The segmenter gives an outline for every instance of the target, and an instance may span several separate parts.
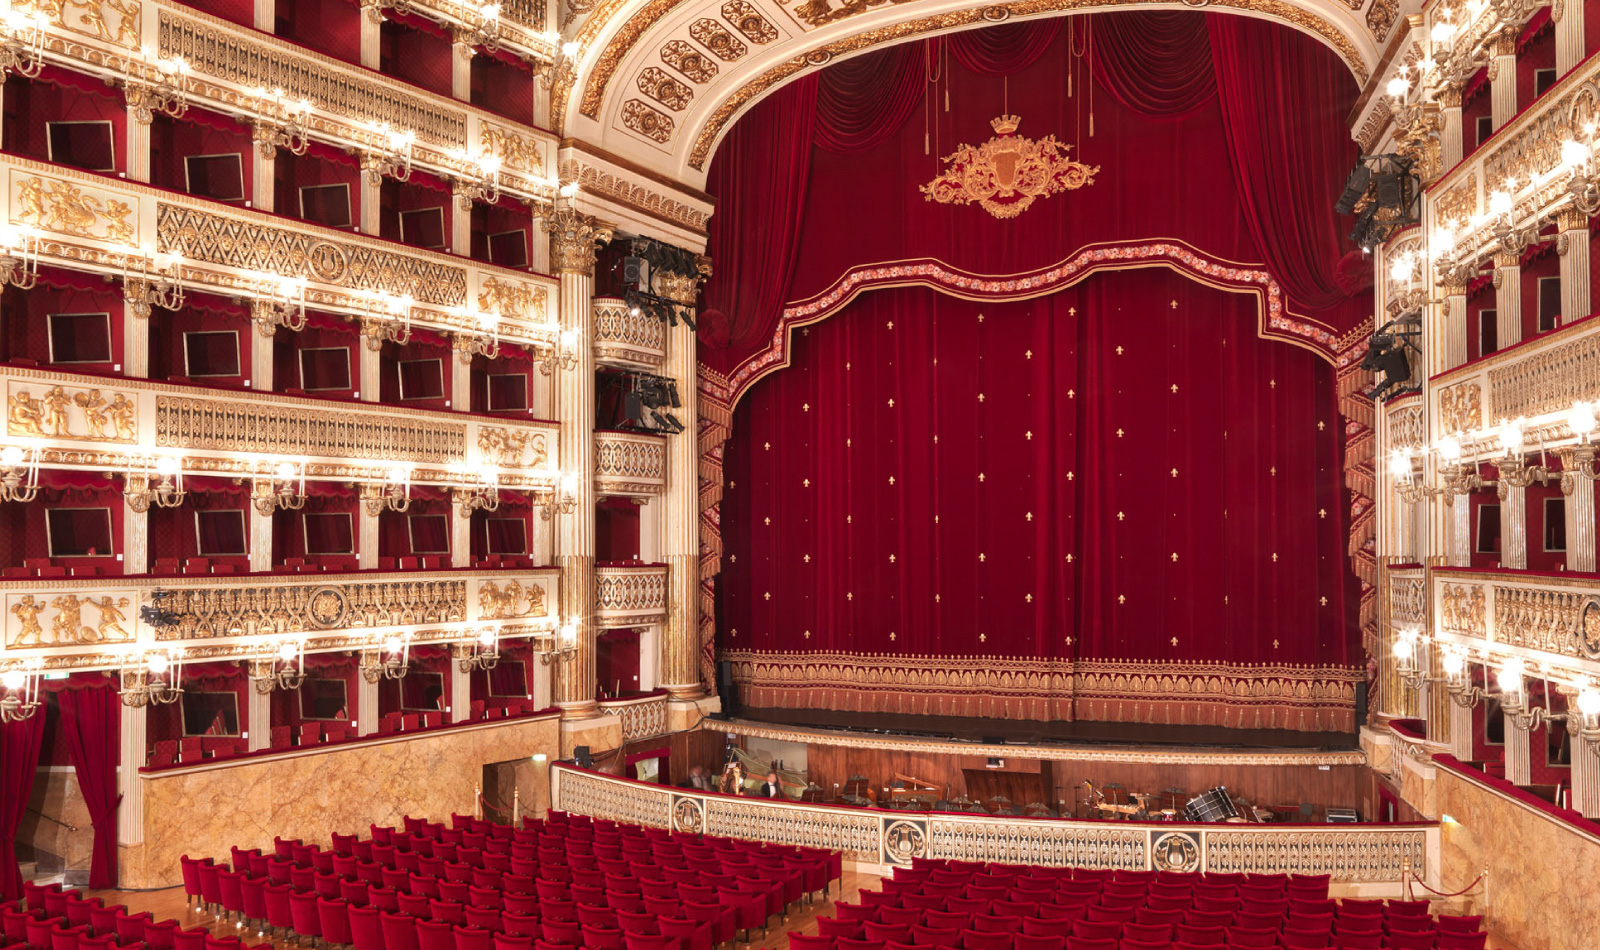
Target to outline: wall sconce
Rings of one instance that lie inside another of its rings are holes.
[[[474,46],[482,47],[486,51],[492,54],[498,51],[502,37],[500,20],[501,6],[496,3],[486,3],[475,7],[470,3],[465,3],[466,15],[465,31],[469,49]]]
[[[504,161],[497,155],[485,152],[474,158],[463,151],[455,155],[463,171],[456,183],[456,193],[461,210],[470,212],[475,201],[493,205],[500,200],[500,173]]]
[[[271,515],[276,509],[299,510],[305,506],[305,466],[303,462],[282,461],[278,463],[269,470],[260,472],[252,479],[252,500],[257,511],[264,516]],[[262,463],[264,467],[272,463]]]
[[[538,656],[542,665],[548,665],[559,660],[569,660],[575,655],[577,648],[577,621],[569,620],[556,631],[545,631],[534,634],[531,643],[534,654]]]
[[[550,348],[539,362],[540,371],[545,375],[550,375],[558,368],[565,371],[571,371],[578,365],[579,359],[578,349],[579,335],[577,329],[566,329],[559,334],[556,344]]]
[[[1576,401],[1566,416],[1566,423],[1579,441],[1579,445],[1558,450],[1564,466],[1560,478],[1560,486],[1564,495],[1571,495],[1577,484],[1577,479],[1582,478],[1594,481],[1600,474],[1596,465],[1596,449],[1591,440],[1597,424],[1594,404]]]
[[[276,689],[298,690],[305,680],[304,657],[305,638],[294,637],[282,640],[275,644],[267,644],[263,654],[250,661],[250,678],[258,695],[268,695]]]
[[[402,346],[409,341],[411,334],[411,314],[415,301],[410,294],[394,295],[384,291],[364,291],[359,296],[366,313],[361,318],[361,332],[369,349],[378,350],[386,340]]]
[[[1445,496],[1445,504],[1452,504],[1455,495],[1465,495],[1497,483],[1481,478],[1476,459],[1470,460],[1463,459],[1463,449],[1460,439],[1453,435],[1446,435],[1436,442],[1434,449],[1439,459],[1439,469],[1440,487],[1437,491]]]
[[[475,312],[463,307],[458,313],[476,324],[476,329],[472,331],[463,331],[454,333],[454,345],[461,363],[465,365],[470,364],[473,357],[479,355],[491,360],[497,358],[500,352],[499,329],[499,316],[494,313],[482,311]]]
[[[1447,690],[1453,702],[1463,708],[1473,708],[1488,694],[1487,685],[1487,669],[1485,669],[1485,687],[1479,687],[1471,682],[1470,665],[1465,655],[1455,650],[1447,649],[1441,657],[1441,666],[1444,672]]]
[[[360,495],[368,514],[375,517],[385,510],[397,512],[407,511],[410,502],[409,493],[411,470],[409,466],[397,466],[388,470],[384,483],[361,483],[360,488]]]
[[[37,283],[39,260],[40,231],[32,227],[13,225],[0,225],[0,285],[10,285],[22,290],[32,289]]]
[[[1431,490],[1421,483],[1421,472],[1416,464],[1422,456],[1408,448],[1396,448],[1391,454],[1389,465],[1389,473],[1394,484],[1396,492],[1404,502],[1414,504],[1432,494]]]
[[[183,283],[183,257],[179,254],[161,254],[147,246],[136,255],[124,254],[122,270],[124,299],[137,318],[147,319],[155,307],[170,310],[178,310],[183,306],[185,298]]]
[[[189,64],[181,57],[157,58],[153,50],[147,47],[141,50],[136,77],[134,60],[123,60],[123,85],[126,102],[134,108],[137,121],[149,125],[157,112],[176,119],[184,115],[188,107]],[[152,59],[156,78],[153,82],[145,78]]]
[[[1584,127],[1584,140],[1566,139],[1561,144],[1561,167],[1569,172],[1567,189],[1576,210],[1591,216],[1600,210],[1600,182],[1596,181],[1594,150],[1595,123],[1591,122]]]
[[[1543,485],[1548,485],[1552,477],[1546,463],[1545,450],[1541,437],[1540,450],[1541,464],[1529,466],[1523,456],[1526,421],[1520,417],[1513,421],[1502,420],[1499,427],[1499,440],[1503,455],[1498,464],[1500,473],[1499,482],[1503,485],[1524,489],[1536,481]]]
[[[292,154],[298,156],[305,154],[309,146],[308,125],[312,102],[305,99],[294,101],[287,99],[282,89],[269,91],[259,86],[254,92],[254,111],[256,116],[253,126],[253,137],[263,158],[272,159],[280,147],[286,149]]]
[[[368,124],[368,147],[362,151],[361,166],[370,185],[378,186],[386,176],[401,182],[408,181],[412,170],[412,150],[416,137],[414,131],[394,129],[387,123],[372,122]]]
[[[35,444],[26,444],[13,442],[0,447],[0,502],[15,502],[26,503],[34,501],[38,494],[40,448]]]
[[[180,645],[166,650],[140,651],[133,647],[123,653],[120,671],[120,696],[124,705],[135,708],[174,703],[181,697],[183,690],[181,683],[184,650]]]
[[[565,473],[560,478],[547,499],[540,507],[541,518],[548,521],[558,514],[571,514],[576,508],[580,474],[575,473]]]
[[[40,73],[44,64],[43,52],[44,38],[48,20],[42,11],[27,13],[14,9],[8,9],[0,18],[0,34],[4,35],[0,42],[0,72],[18,75],[28,79],[36,78]]]
[[[252,319],[260,336],[270,337],[280,326],[299,333],[306,325],[305,297],[307,281],[304,277],[288,277],[264,272],[257,275],[251,307]]]
[[[1568,727],[1576,736],[1588,744],[1592,750],[1600,751],[1600,692],[1587,685],[1579,690],[1575,703],[1578,715],[1574,717],[1569,714]]]
[[[153,504],[162,508],[173,508],[182,504],[186,495],[183,485],[183,465],[181,456],[161,455],[131,458],[123,489],[127,503],[132,510],[139,513],[147,512]]]
[[[33,658],[0,673],[0,690],[4,691],[0,698],[0,723],[12,723],[30,718],[41,706],[38,698],[43,661],[38,658]]]
[[[1567,714],[1555,714],[1551,711],[1548,684],[1545,693],[1545,706],[1529,707],[1525,686],[1526,671],[1521,657],[1511,657],[1499,672],[1497,677],[1501,690],[1501,707],[1509,722],[1520,730],[1536,729],[1548,722],[1563,721],[1568,718]]]
[[[1490,194],[1489,208],[1492,221],[1490,229],[1504,254],[1520,256],[1529,246],[1538,240],[1538,234],[1544,224],[1544,218],[1538,215],[1519,227],[1516,222],[1515,207],[1516,184],[1514,179],[1508,178],[1501,189]]]
[[[477,484],[454,489],[454,493],[459,515],[465,517],[475,510],[490,512],[497,511],[499,504],[499,469],[493,466],[486,466],[476,473]],[[472,477],[470,472],[467,477]]]
[[[407,675],[409,668],[409,647],[412,637],[410,633],[390,635],[369,649],[363,650],[360,657],[360,669],[365,682],[376,683],[383,679],[400,679]]]
[[[500,657],[498,645],[499,637],[497,628],[488,627],[481,630],[469,640],[458,642],[456,646],[458,669],[463,673],[475,670],[490,670],[496,666]]]
[[[1418,690],[1424,685],[1438,680],[1426,676],[1421,667],[1419,656],[1419,648],[1425,643],[1420,628],[1412,626],[1398,629],[1392,648],[1396,663],[1396,671],[1405,687],[1410,690]]]

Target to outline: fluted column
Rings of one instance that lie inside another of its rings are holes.
[[[384,176],[377,170],[377,159],[365,156],[362,161],[363,169],[358,182],[359,192],[359,232],[366,235],[377,236],[381,235],[381,187]]]
[[[384,18],[381,9],[375,0],[362,0],[363,14],[360,20],[360,64],[369,69],[377,70],[381,68],[381,26]]]
[[[1462,104],[1463,90],[1460,84],[1452,83],[1444,86],[1437,97],[1440,107],[1441,126],[1439,136],[1442,169],[1448,171],[1461,161],[1464,156],[1464,138]]]
[[[252,132],[256,147],[251,151],[252,173],[251,203],[255,209],[266,212],[275,212],[275,182],[276,146],[273,142],[274,132],[270,129],[265,129],[257,125]]]
[[[471,244],[472,234],[472,213],[475,205],[472,197],[463,190],[458,182],[451,191],[454,201],[450,216],[451,232],[449,237],[451,253],[470,258],[472,250]]]
[[[361,321],[360,337],[361,344],[358,348],[358,397],[364,401],[378,402],[381,390],[380,370],[381,366],[381,352],[383,341],[381,331],[376,323],[365,320]]]
[[[1597,571],[1595,491],[1593,482],[1575,473],[1578,463],[1578,452],[1572,448],[1559,452],[1564,470],[1559,483],[1564,496],[1567,571],[1591,573]]]
[[[1559,0],[1552,5],[1552,19],[1555,23],[1556,45],[1556,69],[1558,77],[1563,76],[1578,65],[1586,56],[1585,17],[1584,3],[1574,0]]]
[[[1473,759],[1473,742],[1474,728],[1472,707],[1464,707],[1452,700],[1450,704],[1450,715],[1449,752],[1464,763]]]
[[[1428,360],[1431,375],[1447,371],[1467,362],[1469,333],[1467,301],[1468,273],[1462,268],[1463,273],[1451,275],[1451,280],[1441,280],[1437,289],[1443,295],[1444,303],[1441,313],[1443,322],[1442,345],[1439,353]]]
[[[1502,253],[1495,256],[1494,282],[1497,308],[1496,350],[1502,350],[1520,342],[1522,330],[1521,307],[1522,294],[1520,256]]]
[[[1498,488],[1500,503],[1501,537],[1501,567],[1521,570],[1527,568],[1527,531],[1526,488],[1508,484],[1502,472]]]
[[[470,333],[454,333],[452,337],[452,348],[455,358],[450,375],[451,408],[460,411],[471,411],[471,367],[473,356],[472,346],[475,335]]]
[[[147,763],[147,707],[133,707],[123,706],[120,710],[118,787],[120,802],[118,806],[117,835],[119,845],[133,845],[143,841],[143,797],[144,785],[138,770]]]
[[[123,342],[122,369],[124,375],[131,378],[149,378],[149,321],[147,316],[142,316],[136,312],[134,307],[125,304],[122,317],[123,333]]]
[[[378,728],[379,716],[379,686],[377,680],[369,680],[363,675],[358,682],[358,697],[356,705],[356,721],[359,735],[364,736],[375,734]]]
[[[141,182],[149,182],[151,173],[151,160],[150,128],[153,117],[148,108],[129,104],[127,108],[127,119],[125,126],[127,138],[126,147],[126,175],[129,180]]]
[[[253,681],[248,686],[248,713],[245,727],[248,732],[247,741],[249,751],[258,751],[270,748],[271,732],[271,691],[263,693],[256,689]]]
[[[270,499],[257,497],[251,499],[251,504],[247,511],[249,519],[249,557],[250,571],[259,573],[272,570],[273,512],[275,508]]]
[[[148,503],[141,510],[128,505],[124,512],[121,551],[124,561],[123,571],[127,574],[147,573],[149,564]]]
[[[277,328],[264,311],[253,313],[252,322],[254,331],[250,336],[251,363],[249,385],[255,391],[271,392],[274,384],[274,369],[273,346]]]
[[[1531,785],[1531,743],[1530,731],[1525,728],[1519,728],[1510,716],[1505,716],[1505,743],[1504,747],[1506,780],[1517,785]]]
[[[667,620],[662,639],[661,684],[675,700],[699,700],[707,695],[701,672],[700,651],[698,495],[697,384],[696,333],[684,320],[668,330],[665,374],[675,381],[681,406],[676,412],[686,431],[667,437],[666,477],[660,550],[667,565]],[[690,306],[694,303],[700,276],[658,275],[655,282],[670,298]]]
[[[457,34],[452,45],[452,97],[464,102],[471,102],[471,65],[474,52],[469,40]]]
[[[463,501],[469,496],[469,492],[457,488],[453,493],[453,516],[450,523],[452,532],[450,547],[451,567],[462,568],[470,566],[471,558],[470,548],[471,540],[471,511],[463,505]]]
[[[471,717],[471,680],[470,667],[463,670],[462,656],[470,654],[470,646],[455,642],[450,649],[451,660],[448,675],[451,680],[451,699],[448,714],[448,721],[455,723],[467,722]]]
[[[254,0],[254,28],[269,34],[275,33],[275,26],[276,4],[275,0]]]
[[[1567,211],[1558,215],[1558,249],[1561,299],[1561,324],[1566,325],[1587,316],[1591,310],[1590,297],[1590,237],[1588,216],[1578,211]]]
[[[374,569],[378,567],[380,539],[380,515],[386,506],[383,496],[383,486],[375,484],[361,484],[359,488],[360,500],[356,513],[358,534],[357,549],[359,569]]]
[[[576,626],[576,650],[571,658],[559,661],[555,675],[554,698],[565,719],[590,719],[601,715],[595,697],[594,550],[595,526],[593,472],[594,374],[592,300],[597,246],[611,240],[611,229],[592,217],[567,207],[544,219],[543,226],[550,235],[550,256],[560,283],[559,316],[563,337],[570,341],[572,361],[556,366],[556,415],[560,425],[560,463],[564,472],[575,474],[570,510],[556,514],[556,563],[561,573],[561,608],[563,622]]]
[[[1470,527],[1471,509],[1470,496],[1464,495],[1446,496],[1444,511],[1444,519],[1446,535],[1446,566],[1459,567],[1467,567],[1471,566]]]
[[[1501,128],[1517,114],[1517,93],[1516,84],[1517,74],[1515,48],[1517,36],[1517,30],[1506,30],[1496,35],[1489,44],[1492,57],[1488,70],[1491,83],[1491,107],[1493,128],[1497,130]]]

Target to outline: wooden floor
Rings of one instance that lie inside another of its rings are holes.
[[[241,931],[231,922],[219,921],[211,914],[188,907],[182,886],[156,891],[86,890],[85,895],[102,897],[108,905],[125,904],[134,912],[151,911],[157,920],[176,919],[186,927],[204,926],[217,935],[240,935],[247,945],[270,946],[278,950],[299,947],[292,939],[274,939],[258,935],[253,931]],[[846,869],[843,875],[842,887],[830,890],[827,897],[808,904],[803,901],[789,911],[786,923],[774,922],[765,934],[756,932],[748,943],[739,941],[737,950],[788,950],[786,932],[793,931],[813,935],[818,932],[814,920],[819,916],[833,916],[832,904],[836,900],[857,902],[860,889],[878,889],[880,876]],[[1491,934],[1487,950],[1520,950],[1515,945]]]

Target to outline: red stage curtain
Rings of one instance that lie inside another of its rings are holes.
[[[709,246],[730,250],[729,257],[718,259],[717,272],[722,278],[706,286],[705,305],[726,315],[731,345],[744,352],[764,344],[787,294],[806,202],[818,82],[814,75],[795,82],[738,123],[719,147],[707,188],[718,197],[718,212],[709,220]]]
[[[1334,278],[1338,260],[1352,247],[1345,238],[1344,220],[1331,209],[1359,152],[1345,125],[1355,94],[1348,69],[1332,55],[1309,56],[1305,38],[1277,24],[1234,15],[1208,15],[1217,89],[1237,192],[1247,212],[1245,218],[1259,253],[1295,301],[1311,311],[1333,307],[1348,299]]]
[[[90,815],[93,828],[93,849],[88,886],[92,888],[116,887],[118,879],[117,809],[121,798],[118,787],[120,697],[114,684],[103,681],[93,687],[61,690],[56,695],[60,705],[62,733],[74,765],[79,787]]]
[[[1125,106],[1153,118],[1178,119],[1192,114],[1217,95],[1205,13],[1182,11],[1127,11],[1093,17],[1089,53],[1096,83]]]
[[[922,105],[927,84],[928,57],[938,55],[933,44],[914,43],[891,47],[881,54],[855,57],[822,72],[817,88],[815,139],[817,146],[835,152],[848,152],[873,148],[888,138]]]
[[[16,837],[31,794],[44,730],[45,717],[41,711],[24,720],[0,725],[0,901],[12,901],[22,897],[22,881],[15,850]]]
[[[1002,76],[1028,67],[1053,47],[1065,21],[1060,18],[1027,21],[956,33],[946,37],[952,57],[969,71],[982,76]]]
[[[800,683],[760,704],[1031,718],[1083,718],[1332,728],[1348,725],[1349,696],[1308,698],[1296,715],[1294,697],[1205,696],[1171,684],[1139,692],[1129,671],[1194,676],[1223,670],[1233,684],[1288,680],[1343,680],[1360,653],[1355,621],[1358,592],[1344,556],[1346,495],[1341,485],[1340,426],[1330,365],[1306,349],[1259,338],[1256,297],[1211,289],[1167,269],[1099,273],[1070,289],[1028,302],[963,301],[917,287],[872,292],[798,338],[789,367],[754,386],[735,413],[722,505],[721,648],[740,653],[807,654],[814,663],[841,654],[938,669],[945,656],[1010,668],[1043,662],[1078,674],[1077,687],[1049,683],[952,707],[948,691],[928,687],[925,700],[840,698],[850,682]]]

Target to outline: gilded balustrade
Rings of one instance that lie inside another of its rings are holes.
[[[641,783],[558,764],[552,767],[552,807],[580,814],[660,828],[841,851],[847,860],[878,866],[908,866],[916,857],[1113,869],[1325,874],[1337,885],[1363,885],[1363,893],[1396,893],[1405,867],[1431,882],[1436,876],[1430,855],[1437,854],[1439,828],[1435,823],[1331,826],[1209,825],[1061,820],[876,810],[730,797]]]
[[[666,489],[666,436],[642,433],[611,431],[596,431],[595,436],[594,466],[595,490],[599,495],[660,496]]]
[[[604,715],[616,715],[621,722],[623,742],[628,742],[656,737],[667,732],[667,696],[662,695],[629,700],[604,701],[599,704]]]
[[[597,362],[628,368],[640,368],[655,371],[665,364],[667,340],[667,326],[658,318],[650,314],[637,313],[620,298],[601,297],[594,300],[594,349]]]
[[[1541,436],[1549,448],[1577,441],[1563,419],[1574,403],[1600,401],[1600,320],[1589,319],[1574,323],[1431,378],[1428,397],[1441,434],[1460,435],[1482,431],[1506,419],[1522,418],[1528,421],[1528,446],[1535,449]]]
[[[595,609],[598,621],[607,627],[622,627],[664,622],[666,618],[667,600],[666,588],[668,567],[664,564],[634,567],[599,566],[595,568]]]
[[[1463,569],[1435,569],[1430,576],[1436,638],[1479,660],[1486,653],[1496,658],[1522,656],[1531,671],[1550,667],[1558,679],[1568,680],[1584,676],[1600,676],[1600,592],[1591,579],[1472,571]]]

